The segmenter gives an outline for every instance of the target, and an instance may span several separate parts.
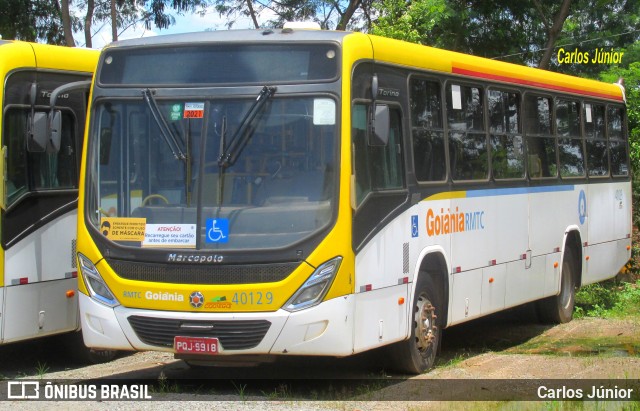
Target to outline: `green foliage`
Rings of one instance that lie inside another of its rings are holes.
[[[429,33],[433,32],[435,27],[443,23],[447,18],[451,17],[452,11],[445,0],[423,0],[419,1],[391,0],[383,0],[382,2],[373,4],[374,9],[381,15],[372,29],[372,34],[418,43],[426,44],[424,40],[432,38]]]
[[[64,39],[60,11],[58,4],[55,0],[0,0],[0,33],[3,39],[14,39],[28,41],[44,41],[50,44],[64,44]]]
[[[640,315],[640,280],[634,284],[630,283],[625,283],[619,284],[612,280],[603,283],[599,283],[586,286],[579,290],[576,295],[576,316],[603,317],[615,317],[636,316]]]
[[[617,82],[620,78],[624,79],[627,102],[627,115],[628,119],[630,151],[629,156],[633,175],[633,217],[635,226],[640,228],[640,62],[636,61],[630,62],[628,56],[635,57],[640,56],[640,42],[636,42],[626,49],[622,65],[618,66],[612,67],[600,74],[600,80],[607,82]]]
[[[443,0],[380,0],[374,3],[374,9],[378,17],[372,26],[372,33],[480,56],[534,66],[538,66],[549,44],[551,29],[556,19],[562,20],[561,8],[563,1],[553,0],[543,0],[520,2],[509,0],[477,0],[465,1]],[[596,48],[617,49],[628,46],[640,37],[639,27],[640,2],[633,0],[572,0],[568,15],[561,26],[562,30],[557,36],[553,36],[555,46],[551,61],[551,70],[597,77],[598,72],[605,68],[601,65],[567,64],[559,65],[554,55],[560,45],[570,50],[576,48],[593,53]]]

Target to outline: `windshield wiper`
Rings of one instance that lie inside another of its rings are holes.
[[[247,143],[253,135],[254,121],[263,110],[267,102],[275,93],[278,88],[274,87],[264,86],[240,124],[227,149],[222,151],[218,159],[218,165],[223,170],[233,165]]]
[[[148,89],[143,90],[143,96],[160,131],[160,133],[168,145],[175,158],[183,161],[187,160],[187,156],[180,146],[178,140],[167,124],[159,109],[156,101],[151,90],[147,88]]]

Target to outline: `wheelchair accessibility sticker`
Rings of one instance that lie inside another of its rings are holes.
[[[418,220],[418,216],[416,215],[412,215],[411,218],[411,234],[413,238],[418,237],[419,235]]]
[[[215,219],[206,219],[206,243],[227,243],[229,235],[229,220],[224,218],[219,218]]]

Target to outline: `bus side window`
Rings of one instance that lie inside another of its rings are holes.
[[[483,107],[483,89],[475,86],[467,86],[448,83],[446,95],[449,138],[452,176],[454,180],[487,180],[489,171],[488,166],[487,138],[485,133]]]
[[[3,127],[4,143],[7,147],[7,157],[6,161],[7,175],[7,206],[11,205],[15,200],[28,191],[27,157],[26,144],[24,139],[27,131],[27,112],[20,110],[8,110],[5,115]]]
[[[557,177],[556,145],[556,140],[552,133],[551,99],[547,97],[526,94],[524,101],[524,111],[526,115],[525,129],[528,169],[528,173],[531,178]]]
[[[556,127],[558,138],[558,145],[560,168],[560,173],[562,177],[580,177],[585,175],[584,154],[580,128],[580,115],[579,104],[577,101],[562,99],[558,99],[556,103]]]
[[[356,206],[362,202],[368,193],[403,188],[404,184],[401,146],[402,142],[401,127],[401,115],[397,109],[391,108],[390,113],[389,140],[387,144],[372,146],[367,144],[367,118],[370,105],[357,104],[353,106],[352,129],[352,145],[354,152],[354,164],[356,199]]]
[[[4,132],[7,149],[7,205],[11,205],[26,192],[59,189],[68,189],[77,188],[78,180],[74,135],[75,131],[75,117],[68,112],[62,112],[62,134],[60,150],[54,153],[40,152],[28,152],[26,148],[27,123],[28,111],[20,109],[9,109],[5,115]]]
[[[522,136],[520,132],[520,97],[518,93],[496,90],[488,91],[489,115],[490,122],[489,126],[491,145],[492,170],[494,178],[503,179],[524,178],[525,173],[524,158],[524,148]]]
[[[585,128],[587,166],[589,177],[606,176],[609,174],[609,168],[608,153],[605,129],[605,107],[599,104],[585,103],[583,111]]]
[[[33,182],[33,187],[38,190],[57,189],[68,189],[77,188],[78,181],[77,164],[75,149],[75,118],[67,112],[62,111],[62,124],[60,148],[58,152],[54,153],[41,152],[35,153],[29,153],[30,160],[29,165],[31,171]]]
[[[413,79],[410,88],[410,100],[412,131],[414,170],[417,181],[426,182],[443,181],[446,177],[446,162],[440,84],[435,81],[429,81],[422,79]]]
[[[619,106],[609,106],[607,110],[607,126],[609,145],[611,160],[611,172],[613,176],[629,176],[627,145],[627,139],[624,121],[624,108]]]

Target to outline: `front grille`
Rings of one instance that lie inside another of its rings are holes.
[[[130,280],[179,284],[194,284],[211,285],[234,284],[269,283],[281,281],[286,278],[299,266],[301,262],[272,263],[272,264],[218,265],[176,264],[164,263],[160,264],[118,260],[107,258],[107,262],[119,277]]]
[[[220,344],[224,349],[231,350],[251,349],[257,346],[263,339],[272,324],[266,320],[237,320],[221,321],[166,319],[141,316],[129,316],[128,321],[140,340],[149,345],[164,347],[173,347],[175,336],[198,337],[214,337],[219,339]],[[181,324],[202,327],[202,329],[181,328]]]

